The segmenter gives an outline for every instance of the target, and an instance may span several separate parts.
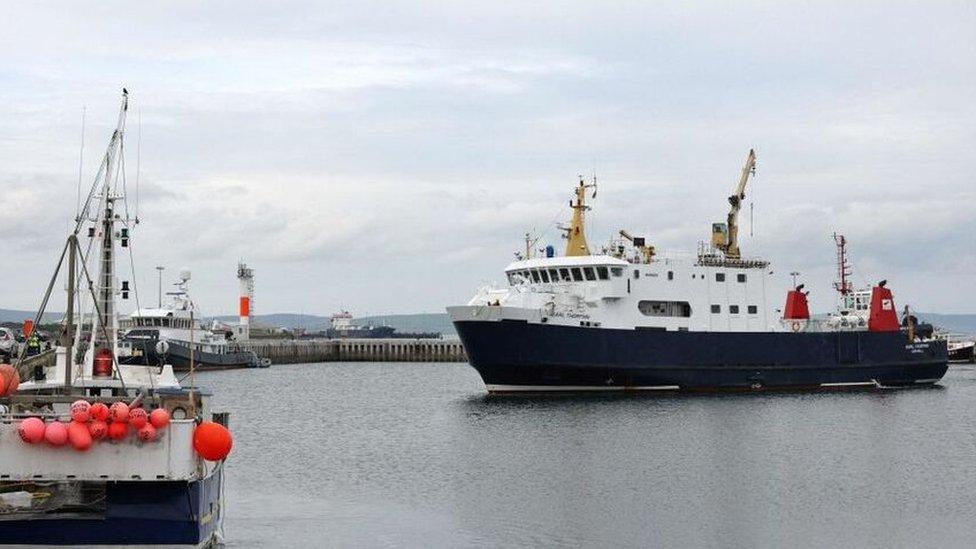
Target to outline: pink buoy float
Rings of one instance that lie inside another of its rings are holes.
[[[137,435],[139,439],[143,442],[151,442],[156,440],[157,436],[157,431],[155,427],[150,423],[146,423],[138,430]]]
[[[128,421],[130,413],[128,405],[122,402],[116,402],[111,405],[109,409],[111,422],[124,423]]]
[[[95,420],[106,422],[110,419],[110,413],[109,409],[107,405],[101,402],[97,402],[92,404],[89,411],[90,417]]]
[[[116,441],[122,440],[127,436],[128,432],[128,423],[114,422],[109,424],[108,429],[108,436],[111,440]]]
[[[91,417],[90,415],[91,405],[87,400],[77,400],[71,405],[70,410],[71,416],[73,421],[83,423],[87,423]]]
[[[165,409],[161,408],[156,408],[150,414],[149,419],[151,424],[157,429],[162,429],[168,426],[171,419],[169,412]]]
[[[18,433],[20,437],[25,443],[32,444],[37,444],[44,440],[46,427],[44,422],[40,418],[34,417],[23,419],[18,427]]]
[[[54,421],[46,426],[44,435],[44,439],[51,445],[57,447],[64,446],[68,440],[68,430],[66,425],[59,421]]]
[[[89,431],[91,436],[93,440],[101,440],[105,438],[108,434],[108,424],[104,421],[96,419],[89,424]]]
[[[93,440],[86,422],[72,421],[68,426],[67,431],[68,439],[72,447],[76,450],[82,452],[89,450],[93,444]]]
[[[129,410],[128,422],[134,429],[139,430],[149,422],[149,414],[142,408],[133,408]]]

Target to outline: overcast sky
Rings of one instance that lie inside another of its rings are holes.
[[[800,270],[818,310],[832,305],[833,231],[848,235],[857,285],[887,277],[898,302],[933,312],[976,312],[976,6],[973,2],[780,3],[530,2],[351,2],[340,4],[292,2],[100,2],[6,4],[0,22],[0,308],[36,308],[75,209],[82,111],[86,110],[84,185],[89,185],[113,126],[123,84],[131,93],[126,177],[136,179],[136,146],[141,127],[139,230],[134,236],[136,275],[142,301],[155,300],[155,264],[166,265],[168,280],[183,266],[192,270],[195,298],[208,315],[236,310],[236,262],[243,257],[256,270],[256,311],[328,314],[344,307],[358,314],[442,311],[500,275],[528,230],[561,247],[553,221],[568,218],[567,202],[577,174],[597,174],[601,185],[588,228],[591,244],[603,243],[620,227],[645,236],[660,249],[693,250],[727,211],[727,198],[750,146],[758,150],[759,168],[747,200],[754,203],[753,237],[745,216],[743,252],[770,259],[786,291],[789,271]]]

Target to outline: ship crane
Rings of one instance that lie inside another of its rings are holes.
[[[723,252],[727,259],[741,259],[741,254],[738,244],[738,217],[742,202],[745,198],[745,191],[750,175],[755,175],[756,161],[756,155],[754,150],[750,149],[738,183],[733,193],[728,199],[731,206],[727,219],[727,223],[714,223],[712,227],[712,245]]]
[[[621,229],[619,233],[621,237],[631,242],[641,255],[644,263],[650,263],[655,255],[655,247],[647,245],[644,237],[635,237],[631,235],[625,230]]]

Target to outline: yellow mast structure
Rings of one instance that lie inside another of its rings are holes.
[[[593,192],[591,198],[595,198],[597,185],[595,176],[592,183],[586,184],[581,176],[579,183],[575,190],[575,202],[570,200],[570,206],[573,210],[573,215],[570,227],[564,229],[566,232],[567,244],[565,256],[588,256],[590,253],[585,236],[585,211],[590,208],[585,204],[587,189],[592,188]]]
[[[737,241],[738,229],[738,217],[742,202],[746,196],[745,191],[749,176],[755,174],[756,154],[754,150],[750,149],[738,183],[732,195],[728,199],[731,206],[727,219],[727,224],[717,223],[713,224],[712,245],[722,251],[727,259],[741,259],[741,254]]]

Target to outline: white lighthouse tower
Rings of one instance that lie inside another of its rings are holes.
[[[239,326],[237,335],[237,339],[243,341],[249,339],[250,329],[250,319],[253,312],[254,276],[253,271],[243,260],[238,263],[237,276],[239,283]]]

